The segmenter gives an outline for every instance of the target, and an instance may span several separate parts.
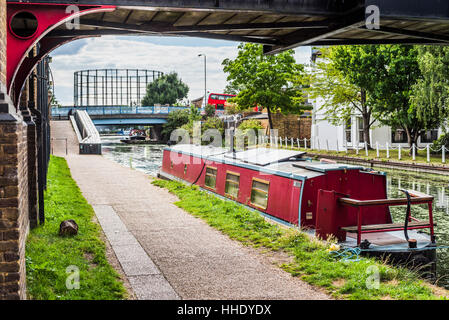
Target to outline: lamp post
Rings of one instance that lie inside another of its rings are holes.
[[[204,108],[206,108],[207,102],[207,81],[206,64],[206,55],[204,54],[200,54],[198,55],[199,57],[203,56],[204,58]]]

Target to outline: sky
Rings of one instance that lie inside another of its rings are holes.
[[[225,58],[234,59],[237,55],[237,47],[239,43],[235,42],[192,38],[159,37],[141,36],[105,36],[101,37],[78,40],[62,46],[51,53],[52,59],[51,67],[54,78],[55,92],[57,100],[64,106],[73,105],[73,73],[78,70],[112,68],[124,69],[128,68],[156,70],[166,73],[176,71],[179,76],[190,88],[188,97],[189,101],[204,96],[204,58],[197,55],[201,53],[206,55],[207,77],[207,91],[218,93],[222,93],[226,85],[226,75],[221,64]],[[311,54],[311,47],[303,47],[295,49],[295,58],[298,63],[309,63]]]

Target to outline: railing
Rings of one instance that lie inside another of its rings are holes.
[[[369,157],[375,159],[394,159],[417,162],[438,163],[446,164],[446,155],[449,151],[444,145],[435,150],[432,144],[427,144],[421,148],[414,144],[410,147],[405,147],[400,144],[395,146],[387,142],[383,144],[376,142],[370,145],[366,143],[357,143],[353,145],[339,144],[338,141],[331,146],[332,141],[316,139],[303,139],[275,136],[268,136],[260,135],[253,141],[249,141],[249,145],[267,145],[273,148],[296,149],[302,149],[336,155],[351,155]]]
[[[346,198],[340,198],[339,201],[342,205],[349,206],[357,208],[357,226],[343,227],[342,229],[349,232],[357,232],[357,245],[360,245],[362,234],[369,233],[399,231],[404,230],[404,226],[400,224],[366,225],[362,227],[362,220],[364,209],[367,207],[373,207],[380,206],[385,207],[406,205],[410,202],[407,198],[395,199],[365,200],[358,200]],[[411,195],[410,205],[423,204],[427,204],[428,208],[429,221],[421,221],[411,216],[407,218],[410,224],[407,228],[409,230],[426,229],[430,229],[431,240],[434,242],[434,227],[432,205],[434,197],[426,194],[425,194],[412,190],[407,192]]]
[[[86,111],[90,115],[130,115],[128,114],[137,115],[147,115],[156,114],[166,115],[176,110],[189,109],[188,107],[161,106],[140,106],[136,107],[118,106],[114,107],[96,106],[91,106],[87,107],[51,107],[51,113],[52,117],[67,117],[70,110],[81,110]]]

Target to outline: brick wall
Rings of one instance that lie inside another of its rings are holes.
[[[26,299],[25,258],[25,243],[29,228],[28,205],[28,172],[27,159],[28,155],[27,150],[27,125],[19,118],[15,121],[4,121],[0,122],[0,299]]]
[[[0,82],[2,82],[5,86],[6,84],[6,0],[0,0]]]
[[[31,143],[28,138],[29,127],[21,116],[16,113],[16,108],[12,104],[6,93],[6,0],[0,0],[0,300],[7,299],[26,299],[25,245],[29,227],[29,216],[30,210],[29,195],[31,187],[28,182],[29,172],[28,168],[29,158],[28,147],[34,141],[34,136],[31,136]]]
[[[275,114],[272,114],[273,128],[278,130],[278,135],[282,137],[296,138],[303,139],[305,138],[310,139],[311,135],[311,118],[292,114],[288,115],[279,113]]]

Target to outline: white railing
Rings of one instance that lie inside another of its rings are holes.
[[[446,153],[449,149],[443,146],[438,149],[434,149],[431,144],[427,144],[425,147],[421,148],[414,144],[410,147],[404,147],[401,145],[394,146],[387,142],[383,145],[377,141],[370,145],[365,142],[362,147],[361,144],[357,143],[353,146],[349,146],[345,143],[340,147],[338,140],[333,145],[337,147],[331,151],[329,139],[323,141],[316,139],[314,144],[312,139],[304,139],[274,136],[265,136],[261,135],[254,140],[257,145],[265,145],[274,148],[299,149],[322,151],[337,153],[342,153],[349,154],[351,150],[355,151],[355,154],[359,156],[362,151],[366,157],[370,157],[370,149],[376,152],[372,154],[372,158],[385,159],[411,160],[416,162],[417,154],[422,155],[424,151],[426,155],[426,162],[430,163],[432,159],[436,162],[446,163]],[[395,150],[397,150],[396,156],[393,155]]]

